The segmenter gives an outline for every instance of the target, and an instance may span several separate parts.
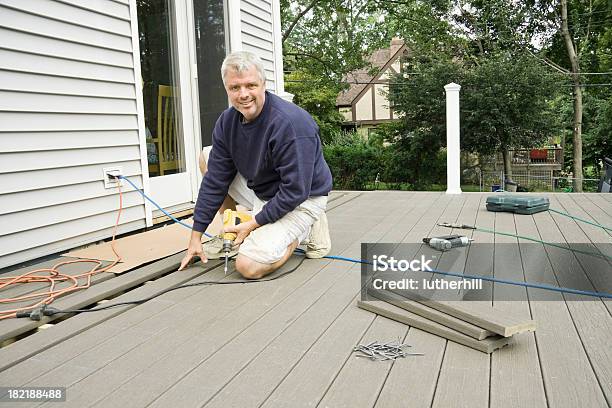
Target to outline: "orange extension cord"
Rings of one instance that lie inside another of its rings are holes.
[[[0,304],[7,304],[26,301],[32,299],[41,299],[29,306],[0,311],[0,320],[18,317],[17,313],[30,311],[44,305],[49,305],[59,297],[65,294],[76,291],[89,288],[91,285],[92,276],[107,271],[122,260],[115,247],[115,238],[122,210],[122,193],[120,183],[119,184],[119,208],[111,242],[111,247],[116,257],[115,261],[103,268],[98,269],[102,264],[100,260],[85,259],[66,261],[58,263],[51,268],[47,268],[37,269],[15,277],[6,277],[0,278],[0,291],[13,285],[36,282],[48,282],[50,285],[47,291],[33,293],[13,298],[0,298]],[[76,263],[95,263],[94,267],[90,271],[77,275],[69,275],[63,274],[58,270],[62,266]],[[56,285],[62,282],[71,282],[71,286],[61,289],[56,289]],[[79,279],[85,278],[86,283],[79,285]]]

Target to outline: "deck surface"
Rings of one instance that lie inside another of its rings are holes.
[[[360,293],[360,265],[334,260],[305,260],[294,272],[266,283],[196,286],[169,292],[143,304],[74,316],[32,333],[37,324],[26,321],[0,321],[0,338],[23,337],[0,350],[0,385],[21,387],[56,386],[67,387],[67,402],[19,403],[19,407],[42,406],[103,407],[413,407],[610,407],[612,399],[612,301],[593,300],[536,289],[489,284],[487,303],[537,321],[537,332],[517,334],[510,345],[489,355],[360,309],[355,305]],[[334,192],[328,214],[334,254],[359,259],[361,242],[418,243],[426,236],[459,233],[435,225],[443,221],[464,223],[559,243],[581,243],[580,249],[612,255],[612,233],[550,212],[527,215],[487,212],[484,205],[487,194],[473,193],[451,196],[436,192]],[[460,269],[469,273],[612,293],[612,261],[500,235],[463,231],[484,245],[465,250]],[[236,272],[225,277],[220,263],[198,264],[183,272],[168,273],[180,263],[180,254],[121,275],[98,278],[88,294],[76,293],[60,300],[66,305],[82,305],[108,295],[114,286],[125,291],[108,303],[142,298],[182,283],[237,280]],[[612,225],[612,194],[548,194],[553,208],[608,226]],[[378,363],[353,355],[353,346],[367,342],[399,339],[426,355]],[[437,266],[441,271],[451,267],[441,255]],[[8,298],[32,289],[22,288],[0,296]],[[288,266],[298,264],[297,256]]]

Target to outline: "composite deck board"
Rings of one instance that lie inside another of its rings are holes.
[[[416,249],[418,254],[423,254],[427,259],[433,259],[433,269],[444,271],[458,271],[463,269],[464,262],[465,248],[458,249],[452,252],[451,256],[449,252],[443,252],[435,250],[422,242],[417,235],[415,241],[419,243]],[[459,197],[446,207],[433,226],[429,225],[430,229],[426,232],[421,230],[422,238],[427,237],[436,237],[450,234],[447,228],[438,226],[437,223],[442,222],[452,222],[456,221],[458,215],[466,204],[466,201],[471,199],[468,197]],[[438,274],[423,272],[415,272],[407,271],[403,277],[406,278],[413,278],[418,280],[425,279],[429,281],[442,276]],[[401,295],[401,290],[396,292]],[[419,289],[416,293],[422,293]],[[430,291],[426,293],[430,296]]]
[[[388,375],[389,371],[394,364],[408,364],[412,358],[423,358],[419,356],[412,356],[400,361],[372,361],[366,358],[351,357],[346,362],[318,405],[324,407],[345,407],[349,408],[360,407],[370,407],[374,405]],[[409,328],[407,325],[377,316],[371,326],[361,339],[359,343],[366,344],[375,341],[387,341],[394,339],[404,341]]]
[[[358,265],[349,265],[336,261],[330,269],[337,268],[344,273],[313,305],[300,315],[267,344],[264,335],[249,335],[238,340],[197,370],[207,372],[225,371],[223,367],[228,354],[239,355],[238,361],[243,358],[244,366],[233,373],[228,373],[226,383],[211,384],[210,390],[198,392],[197,399],[182,402],[187,405],[191,405],[192,401],[208,402],[211,406],[228,404],[232,406],[253,406],[263,402],[268,394],[290,369],[293,364],[329,326],[337,315],[341,313],[359,292],[360,274]],[[378,242],[387,231],[394,228],[395,221],[403,203],[398,200],[394,209],[377,225],[369,230],[361,239],[365,242]],[[192,379],[180,383],[153,404],[155,406],[165,406],[187,390],[193,387]],[[360,245],[356,242],[346,251],[345,256],[360,258]],[[261,350],[243,354],[248,345],[256,342],[264,343],[256,345]],[[271,322],[266,328],[266,333],[275,333],[277,323]],[[279,361],[279,353],[288,357]],[[308,333],[304,333],[304,327],[308,327]],[[389,202],[390,210],[395,205]],[[259,371],[261,376],[253,374]]]
[[[599,385],[581,339],[574,324],[570,311],[575,300],[564,302],[565,296],[558,293],[530,288],[528,292],[530,300],[530,305],[533,318],[540,323],[535,335],[546,395],[549,407],[588,406],[606,406],[604,395]],[[531,242],[520,239],[521,254],[526,280],[530,282],[539,282],[557,286],[562,284],[560,277],[561,268],[565,268],[567,251],[544,245],[540,246]],[[548,213],[539,213],[529,217],[516,217],[515,221],[518,235],[530,237],[538,237],[544,240],[552,240],[559,235],[558,230],[552,228],[550,217]],[[547,257],[541,256],[544,250]]]
[[[428,358],[416,359],[410,364],[394,365],[376,404],[377,407],[398,406],[421,407],[428,407],[432,404],[439,375],[439,369],[442,363],[448,342],[440,337],[412,328],[409,332],[406,340],[407,344],[412,344],[415,350],[422,350]],[[473,225],[475,223],[476,215],[482,196],[478,194],[465,194],[463,204],[458,208],[448,208],[442,215],[439,220],[443,222],[455,222]],[[464,269],[467,249],[456,249],[456,253],[451,256],[442,252],[435,265],[437,270],[462,273]],[[453,230],[435,225],[430,232],[430,236],[456,234],[472,236],[471,230]],[[408,383],[411,390],[420,390],[417,392],[411,392],[407,398],[405,391]],[[439,276],[435,274],[432,279]]]
[[[487,405],[490,390],[489,381],[490,356],[449,341],[441,368],[432,406],[455,406],[459,404],[464,406],[479,407]],[[474,230],[472,236],[474,240],[468,249],[464,272],[465,274],[493,276],[493,247],[481,245],[489,241],[492,237],[488,234]],[[492,285],[483,282],[483,289],[462,294],[463,301],[456,301],[461,306],[466,305],[475,310],[481,308],[485,310],[490,309],[491,303]],[[474,224],[494,229],[494,218],[491,213],[487,212],[481,199],[480,203],[476,209]],[[459,399],[450,397],[456,393],[458,388],[463,388],[463,398]]]
[[[612,320],[610,313],[612,302],[604,302],[600,299],[568,295],[566,298],[571,316],[598,380],[608,402],[612,404],[612,349],[610,345],[610,336],[612,332]],[[607,261],[600,258],[578,253],[574,254],[569,253],[564,256],[569,257],[574,256],[577,260],[580,268],[589,279],[578,283],[579,287],[605,292],[612,293],[611,277],[612,269]],[[578,227],[575,221],[565,217],[561,219],[555,219],[559,235],[564,238],[567,243],[588,241],[588,237]],[[563,274],[576,274],[582,278],[579,270],[560,267],[557,271]],[[589,250],[596,251],[594,247],[589,244]],[[561,216],[552,214],[553,219]],[[549,227],[553,227],[552,223]]]
[[[364,367],[368,367],[368,363],[377,363],[366,359],[358,361],[349,357],[320,402],[321,406],[344,406],[345,399],[355,406],[370,406],[371,399],[366,399],[361,402],[348,392],[351,387],[355,390],[359,389],[359,396],[365,389],[372,393],[381,390],[379,384],[384,384],[389,374],[387,370],[376,369],[375,374],[363,375]],[[437,204],[428,209],[423,216],[419,218],[417,223],[412,227],[403,238],[396,240],[401,242],[420,243],[423,236],[427,236],[435,224],[452,203],[456,204],[462,201],[462,197],[444,196],[437,199]],[[389,337],[385,330],[386,324],[381,326],[383,331],[377,335],[378,321],[386,321],[390,319],[378,316],[364,338],[359,339],[357,343],[367,343],[369,338],[376,338],[380,341],[390,341],[399,335]],[[394,364],[408,364],[406,360],[394,362]],[[355,369],[359,373],[359,377],[354,375]],[[431,378],[432,384],[436,378]],[[433,356],[435,360],[437,353]]]
[[[183,347],[186,342],[198,337],[203,330],[212,323],[229,315],[259,295],[264,288],[256,287],[260,285],[249,284],[248,287],[243,287],[239,298],[235,298],[233,302],[225,302],[228,298],[232,298],[230,292],[235,286],[223,285],[194,296],[206,298],[204,302],[200,301],[198,306],[188,307],[196,301],[192,298],[188,303],[180,302],[172,312],[166,313],[148,324],[148,329],[155,329],[156,320],[161,323],[154,335],[140,342],[138,347],[126,354],[119,355],[111,348],[103,348],[99,350],[94,350],[96,357],[80,357],[73,360],[76,366],[89,366],[95,369],[90,376],[81,379],[73,386],[68,388],[72,396],[67,405],[72,406],[87,406],[102,398],[136,373],[177,348]],[[94,395],[81,391],[93,388],[100,391]],[[127,334],[121,339],[108,341],[125,341]],[[217,313],[209,313],[213,307]],[[56,371],[61,372],[62,366]],[[52,372],[50,378],[54,377]]]
[[[601,228],[594,227],[558,214],[552,213],[550,214],[558,228],[559,233],[559,238],[563,240],[562,242],[572,246],[576,245],[581,250],[597,254],[601,254],[598,248],[593,244],[589,235],[600,232]],[[575,257],[592,286],[591,287],[598,291],[612,293],[612,280],[611,276],[612,268],[610,261],[599,256],[595,256],[582,253],[574,253]],[[578,206],[573,205],[573,201],[566,200],[561,197],[551,198],[551,204],[558,208],[573,215],[585,217]],[[608,306],[612,309],[612,303]],[[599,230],[596,232],[591,230]],[[573,243],[581,243],[577,245]]]
[[[458,273],[460,274],[465,273],[467,259],[469,252],[472,248],[470,247],[457,248],[450,252],[445,252],[439,253],[439,259],[436,265],[436,270]],[[481,194],[466,194],[465,202],[455,219],[446,216],[441,217],[440,221],[449,222],[453,222],[470,225],[474,225],[482,199]],[[432,231],[431,236],[440,236],[453,234],[466,236],[473,239],[473,230],[459,229],[451,229],[436,225]],[[439,274],[434,274],[430,279],[443,278],[453,281],[453,277],[446,276]],[[458,290],[455,294],[458,299],[464,298],[464,291]],[[450,298],[447,292],[443,297]]]
[[[75,316],[0,350],[0,380],[3,384],[68,385],[68,402],[62,406],[186,406],[317,406],[543,406],[610,406],[609,353],[610,315],[602,301],[576,302],[574,297],[535,289],[522,290],[525,297],[506,305],[507,288],[492,284],[485,301],[528,318],[529,311],[538,324],[537,332],[517,335],[512,344],[493,353],[492,357],[406,325],[397,324],[354,306],[359,291],[358,266],[339,261],[308,260],[294,273],[269,283],[191,288],[170,292],[142,305],[123,309]],[[519,234],[560,242],[583,240],[589,245],[604,241],[608,232],[590,232],[592,227],[545,213],[528,216],[486,213],[483,203],[487,194],[473,193],[453,197],[440,193],[379,192],[336,192],[329,200],[329,219],[334,247],[331,254],[359,257],[359,242],[407,242],[419,245],[422,237],[454,233],[474,236],[476,244],[487,242],[484,233],[435,227],[437,221],[453,221],[511,231],[513,221]],[[520,279],[521,265],[527,281],[589,285],[583,258],[521,239],[518,249],[497,235],[495,250],[467,250],[460,256],[439,256],[438,269],[477,274],[482,273]],[[396,326],[414,351],[427,354],[383,363],[355,357],[351,349],[365,339],[390,340],[398,337]],[[609,225],[612,201],[602,194],[552,195],[553,207]],[[174,273],[118,297],[117,301],[167,281],[171,286]],[[193,280],[223,278],[219,267]],[[500,245],[510,245],[507,250],[498,250]],[[11,360],[11,348],[18,355]]]
[[[177,264],[178,266],[178,261],[180,261],[180,259],[178,259],[174,262],[176,267]],[[142,315],[141,318],[142,320]],[[146,312],[145,311],[145,313],[146,313]],[[155,323],[154,322],[154,324],[155,324]],[[111,333],[112,335],[112,332]],[[54,349],[54,351],[55,351],[55,350]]]
[[[590,256],[588,260],[595,262],[603,269],[608,268],[608,271],[612,271],[612,232],[583,222],[578,220],[574,221],[566,218],[576,225],[569,232],[568,239],[584,240],[591,243],[586,249],[591,252],[598,253],[611,257],[607,259]],[[612,217],[608,217],[603,213],[599,207],[595,206],[589,201],[585,203],[587,207],[585,210],[581,202],[570,196],[556,196],[555,198],[562,210],[569,214],[590,222],[600,223],[605,226],[607,224],[612,224]],[[607,287],[606,292],[612,292],[612,278],[607,281],[602,283],[602,289]],[[583,267],[588,268],[585,261]],[[561,226],[565,233],[566,227]],[[584,255],[581,260],[586,258]]]
[[[446,211],[440,218],[441,222],[459,223],[473,225],[475,221],[477,212],[481,199],[481,195],[470,194],[466,194],[462,205],[453,206]],[[430,253],[435,255],[437,259],[435,266],[437,270],[458,273],[463,273],[465,266],[468,251],[468,247],[454,249],[452,252],[441,252],[429,249]],[[471,238],[472,234],[472,230],[465,230],[451,229],[437,225],[435,225],[430,233],[431,237],[443,236],[452,234],[463,235]],[[454,278],[433,273],[430,280],[439,278],[454,279]]]
[[[263,403],[262,407],[312,407],[317,405],[325,391],[334,380],[337,373],[356,345],[356,340],[360,339],[376,318],[373,314],[349,305],[324,333],[281,380],[278,385],[272,388],[271,393]],[[261,375],[266,375],[264,370]]]
[[[356,295],[360,291],[359,266],[353,265],[344,288],[335,287],[331,290],[339,295],[329,294],[333,297],[337,297],[332,306],[326,306],[322,312],[312,314],[312,309],[298,320],[313,319],[312,323],[302,322],[292,326],[272,343],[214,397],[209,405],[213,406],[217,404],[244,405],[250,405],[262,403],[276,386],[286,375],[305,352],[309,350],[318,337],[332,325],[337,315],[344,313],[352,304]],[[277,354],[283,350],[293,350],[297,345],[300,349],[299,353],[289,355],[287,359],[279,360]],[[394,213],[395,220],[410,215],[405,207]],[[387,231],[382,239],[387,242],[388,231],[397,229],[394,224],[386,225]],[[323,320],[325,327],[316,330],[312,333],[313,328],[320,327],[321,322],[315,320]],[[303,327],[309,327],[308,333],[303,333]],[[332,316],[320,317],[328,313]]]
[[[612,198],[610,193],[605,194],[593,194],[583,195],[592,200],[592,202],[601,208],[604,212],[608,214],[608,216],[612,217]],[[611,226],[608,222],[607,226]]]
[[[15,298],[24,295],[47,291],[51,285],[47,283],[30,282],[25,284],[13,284],[0,291],[0,298],[4,299]],[[0,275],[0,278],[14,277],[34,271],[36,269],[51,268],[63,260],[72,261],[78,258],[61,258],[49,260],[33,265],[12,270],[8,270]],[[73,276],[90,271],[96,265],[92,263],[82,263],[78,263],[68,264],[60,267],[59,271],[64,274]],[[26,307],[36,302],[30,299],[26,302],[4,304],[0,307],[0,311],[20,307]],[[101,273],[93,276],[92,284],[114,277],[113,273]],[[67,282],[58,284],[56,289],[59,289],[71,286],[71,283]],[[101,261],[103,267],[110,263],[106,261]],[[49,273],[40,273],[43,275],[49,275]],[[36,298],[37,301],[42,298]]]
[[[426,355],[410,357],[394,363],[376,402],[375,407],[379,408],[396,407],[430,407],[437,384],[438,375],[446,347],[449,342],[442,338],[420,330],[416,328],[411,327],[404,341],[412,346],[410,350],[418,351]]]
[[[282,381],[265,402],[263,406],[285,406],[289,405],[306,406],[312,406],[317,405],[344,365],[351,357],[353,347],[359,343],[364,333],[375,319],[375,315],[357,308],[351,303],[345,310],[333,323],[330,327],[303,356],[293,369]],[[414,241],[414,237],[411,232],[415,225],[428,211],[428,203],[421,200],[425,197],[438,200],[440,195],[430,195],[421,195],[420,200],[415,197],[406,201],[405,209],[409,213],[408,217],[404,216],[397,225],[385,235],[384,241],[389,242]],[[308,376],[307,373],[316,372],[320,375]],[[295,400],[295,394],[300,395],[299,401]],[[355,327],[351,326],[352,321],[356,321]]]
[[[488,407],[488,401],[490,368],[489,363],[490,355],[472,349],[454,342],[448,342],[434,396],[432,407],[464,407],[468,408],[483,407]]]
[[[406,298],[392,292],[385,291],[371,294],[369,296],[386,302],[432,321],[453,329],[477,340],[481,340],[495,334],[492,332],[449,315],[415,301],[407,301]]]
[[[265,400],[275,387],[318,339],[334,322],[337,316],[345,313],[347,309],[354,307],[354,301],[360,291],[359,265],[354,265],[343,288],[333,288],[330,296],[338,298],[331,304],[325,307],[322,311],[312,314],[310,309],[303,317],[306,321],[293,326],[280,336],[226,386],[207,406],[223,406],[227,404],[237,406],[249,406],[258,405]],[[398,211],[393,215],[395,222],[384,226],[387,230],[379,240],[388,243],[390,237],[403,229],[397,227],[403,225],[399,221],[402,217],[410,219],[413,215],[406,208],[402,208],[402,212]],[[298,346],[299,352],[289,355],[287,361],[278,361],[278,354],[285,350],[291,350]],[[309,327],[308,333],[303,333],[303,327]],[[352,349],[350,347],[343,350],[345,354]],[[332,316],[320,317],[328,313]],[[314,322],[309,322],[309,317]],[[324,327],[320,327],[322,322]]]
[[[109,279],[101,280],[96,284],[85,290],[80,290],[68,295],[59,298],[51,304],[52,306],[62,310],[79,309],[85,307],[112,296],[124,290],[127,290],[147,281],[163,275],[171,271],[176,268],[177,264],[172,258],[166,258],[160,263],[143,267],[136,270],[131,273]],[[53,316],[43,316],[40,321],[36,321],[27,319],[8,319],[2,322],[2,326],[0,330],[0,341],[8,339],[36,328],[44,324],[58,319],[61,315],[55,315]]]
[[[609,227],[612,225],[612,217],[608,217],[600,208],[596,206],[587,198],[583,198],[583,196],[570,195],[568,196],[557,196],[558,203],[563,206],[564,210],[570,214],[591,222],[596,222]],[[580,259],[584,269],[588,272],[595,268],[602,269],[594,273],[587,273],[595,283],[599,291],[608,293],[612,293],[612,259],[607,259],[581,256]],[[581,221],[575,221],[576,225],[579,230],[578,234],[582,233],[592,244],[590,251],[598,252],[612,258],[612,231],[607,231],[601,228],[587,224]],[[601,298],[602,299],[612,317],[612,299]]]
[[[546,407],[547,403],[534,333],[524,333],[513,336],[512,344],[491,355],[491,378],[490,405],[496,407]],[[495,250],[494,271],[497,278],[522,282],[525,279],[518,239],[502,235],[495,235]],[[511,312],[519,318],[532,319],[526,288],[495,283],[493,294],[494,307],[499,310]],[[531,217],[527,215],[517,215],[510,213],[495,213],[495,230],[516,234],[515,217]],[[546,322],[537,322],[538,326]]]
[[[325,260],[314,260],[305,263],[298,271],[282,279],[268,283],[268,291],[276,295],[272,299],[263,296],[249,303],[249,308],[242,308],[235,315],[205,329],[202,335],[137,373],[111,394],[98,402],[103,406],[122,404],[141,406],[152,403],[166,392],[172,393],[183,384],[194,381],[197,385],[186,393],[177,396],[177,405],[183,405],[183,398],[198,398],[201,393],[209,392],[214,382],[222,385],[241,368],[245,361],[251,359],[271,340],[297,318],[342,277],[347,268]],[[352,235],[340,234],[332,228],[333,240],[337,252],[349,254],[357,248],[361,236],[377,224],[383,217],[370,216],[354,228]],[[374,208],[376,202],[365,199],[361,204]],[[211,371],[211,367],[221,367],[219,371]],[[155,381],[151,381],[151,376],[155,376]]]
[[[138,365],[136,361],[131,361],[132,364],[127,367],[127,371],[134,373],[137,373]],[[80,394],[77,390],[76,392],[77,398],[75,400],[79,402],[75,404],[77,405],[85,401],[84,399],[79,399],[78,396],[84,395],[87,393]],[[105,384],[105,386],[111,386],[113,383],[116,388],[120,384],[118,384],[114,381],[110,381],[111,384]],[[272,301],[274,300],[274,296],[270,296],[268,293],[267,299],[268,301]],[[103,369],[107,371],[112,370],[113,363],[108,366],[112,368],[103,367],[105,368]],[[211,311],[214,310],[214,305],[209,305],[211,310],[210,312],[208,313],[213,315],[215,314]],[[187,306],[188,307],[192,307],[192,305],[190,304],[184,304],[188,302],[183,302],[183,307]],[[291,281],[292,279],[296,279],[291,276],[286,279],[290,279],[287,282]],[[227,300],[231,302],[232,298],[230,296],[229,298],[225,298],[225,300]],[[236,319],[235,323],[240,323],[240,321]],[[75,394],[75,390],[72,390],[73,395]],[[261,300],[262,299],[259,300],[265,302],[266,299]],[[310,265],[312,266],[316,265],[314,263]],[[196,340],[198,339],[191,339],[192,341]],[[99,395],[103,396],[103,392]],[[122,368],[126,369],[126,366]],[[152,356],[149,356],[149,360],[150,358]],[[142,361],[140,365],[142,366]],[[145,361],[147,360],[145,357]],[[78,385],[76,388],[78,389]]]
[[[440,343],[437,336],[412,328],[408,334],[407,338],[417,337],[417,339],[430,338],[437,347],[429,348],[432,356],[418,361],[426,361],[433,357],[432,362],[436,370],[429,369],[424,372],[425,377],[420,378],[420,372],[412,372],[401,365],[394,365],[377,402],[377,406],[384,407],[387,401],[392,406],[404,406],[402,395],[394,395],[394,390],[416,381],[420,384],[427,384],[423,390],[406,401],[408,406],[422,407],[431,406],[436,390],[440,373],[439,368],[446,353],[449,342],[444,341]],[[471,230],[459,230],[451,231],[447,228],[438,226],[436,222],[458,222],[470,224],[474,224],[481,199],[481,194],[467,194],[459,201],[455,201],[453,206],[447,207],[429,231],[429,236],[447,235],[453,233],[464,235],[471,235]],[[448,253],[439,253],[436,269],[443,271],[463,272],[465,265],[467,248],[456,249],[452,256]],[[436,274],[432,278],[441,276]],[[474,381],[473,377],[470,381]]]
[[[360,268],[358,265],[349,268],[344,277],[345,283],[334,285],[291,325],[272,341],[241,370],[209,399],[202,399],[206,407],[249,406],[258,406],[264,401],[282,379],[330,326],[339,315],[352,305],[356,295],[360,290],[360,282],[359,278]],[[160,398],[153,406],[163,407],[175,399],[173,393],[164,398]]]
[[[101,323],[111,319],[107,324],[112,325],[116,334],[141,320],[141,316],[118,316],[136,305],[126,305],[93,313],[84,313],[65,320],[58,324],[20,340],[9,347],[0,349],[0,371],[3,371],[12,366],[33,356],[39,356],[31,361],[40,361],[40,354],[54,346],[86,331],[88,333],[79,337],[78,341],[72,340],[76,345],[69,350],[76,356],[77,345],[85,348],[85,339],[93,334],[93,338],[97,341]],[[219,265],[219,262],[210,262],[208,268],[200,270],[194,268],[181,274],[172,274],[151,282],[125,294],[113,299],[112,303],[131,301],[146,298],[155,294],[181,284]],[[168,307],[167,302],[173,299],[178,292],[171,292],[163,296],[164,302],[148,302],[139,307],[147,310],[151,316]],[[48,363],[55,361],[58,354],[56,349],[43,360]],[[200,288],[181,289],[181,296],[185,296]],[[24,364],[20,364],[20,370],[27,372],[24,368]],[[17,376],[16,372],[12,372],[11,376]],[[3,378],[4,372],[0,373],[0,378]],[[62,355],[62,359],[67,357]],[[210,275],[206,276],[211,279]]]
[[[598,223],[607,227],[612,228],[612,216],[608,215],[602,208],[598,206],[589,198],[582,195],[574,195],[569,198],[578,206],[579,206],[585,216],[580,218],[582,218]],[[612,236],[612,231],[606,230],[599,228],[594,228],[589,230],[591,235],[590,236],[591,241],[596,244],[606,243],[609,244]],[[612,255],[610,252],[605,252],[609,255]]]
[[[196,316],[175,331],[177,334],[172,333],[168,336],[177,337],[183,342],[173,347],[174,339],[166,340],[162,335],[152,342],[148,342],[135,353],[124,356],[99,369],[94,375],[82,381],[74,387],[69,388],[73,396],[70,403],[76,406],[94,403],[98,399],[104,398],[122,385],[151,365],[156,365],[160,360],[169,360],[169,355],[177,350],[195,347],[190,344],[197,344],[200,348],[205,349],[212,346],[208,344],[198,344],[198,339],[205,336],[206,330],[225,324],[225,331],[227,331],[227,320],[232,320],[240,327],[241,322],[236,315],[245,313],[246,306],[240,300],[245,297],[249,299],[248,292],[254,290],[256,285],[250,285],[239,290],[241,295],[237,296],[235,286],[223,286],[215,288],[214,292],[220,291],[221,297],[206,295],[204,301],[200,301],[201,307],[200,317]],[[239,307],[233,310],[230,315],[218,316],[212,311],[220,308],[216,305],[225,303]],[[203,319],[204,314],[215,318],[215,323],[208,322],[197,334],[190,329]],[[95,397],[87,392],[87,386],[94,386],[99,382],[104,382],[104,386]],[[257,299],[261,300],[262,296],[259,292],[254,301],[249,303],[250,307],[257,306]],[[194,300],[186,303],[180,303],[181,307],[194,307]],[[278,299],[267,294],[268,299],[273,302]],[[175,316],[179,316],[180,312],[175,311]],[[220,333],[224,331],[223,327],[219,329]],[[111,376],[110,380],[105,377]],[[187,334],[187,338],[183,337]]]
[[[16,320],[11,320],[10,323],[5,323],[0,329],[0,341],[6,340],[33,329],[52,320],[48,317],[39,322],[35,322],[24,319]],[[14,286],[1,292],[0,293],[1,298],[11,298],[40,291],[48,287],[48,285],[40,283],[30,283],[28,284]],[[17,276],[39,268],[49,268],[60,262],[74,260],[77,258],[55,258],[57,259],[48,260],[41,263],[13,270],[5,270],[1,276]],[[63,266],[60,268],[61,272],[71,275],[85,272],[91,269],[93,264],[89,263],[77,263]],[[339,194],[335,192],[330,201],[334,203],[332,209],[340,206],[360,195],[352,192]],[[98,284],[115,277],[115,274],[103,273],[92,277],[92,286]],[[31,305],[32,301],[28,300],[17,303],[10,303],[10,309],[14,308]],[[69,286],[69,283],[59,283],[57,289]],[[94,293],[94,291],[88,290],[88,295]],[[75,292],[68,296],[73,296],[80,292]],[[103,266],[109,263],[105,261],[102,261]],[[58,299],[66,299],[67,295]],[[57,301],[53,305],[54,307],[58,304]],[[6,310],[8,306],[2,308]]]
[[[30,365],[37,370],[30,370],[30,375],[37,374],[28,383],[43,383],[55,381],[62,381],[67,387],[73,381],[79,381],[85,376],[74,378],[65,376],[71,376],[72,367],[89,368],[90,374],[103,364],[110,361],[118,355],[125,355],[125,350],[133,346],[137,346],[154,336],[162,337],[164,342],[174,341],[174,336],[168,336],[168,331],[176,328],[186,319],[195,314],[200,318],[190,331],[203,321],[214,317],[214,315],[201,318],[203,310],[198,308],[184,309],[184,303],[177,307],[176,301],[171,298],[177,294],[173,293],[161,296],[121,315],[116,319],[103,323],[77,337],[70,338],[61,345],[40,353],[35,357],[1,374],[10,378],[23,373],[22,367]],[[202,287],[184,288],[181,296],[185,299],[201,295]],[[223,275],[220,266],[210,273],[212,279],[222,279]],[[217,301],[224,298],[217,296],[209,296]],[[183,311],[177,318],[176,311]],[[245,300],[250,298],[245,296]]]
[[[352,193],[348,193],[337,195],[339,196],[332,197],[328,200],[327,211],[328,212],[357,198],[362,194],[354,192]]]
[[[371,301],[359,301],[357,304],[358,307],[375,313],[380,316],[400,322],[412,327],[422,330],[485,353],[491,353],[495,350],[505,346],[512,340],[498,335],[481,340],[478,340],[445,326],[393,305],[387,302]]]

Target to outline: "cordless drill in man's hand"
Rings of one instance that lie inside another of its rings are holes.
[[[250,221],[253,217],[249,214],[245,213],[236,211],[237,210],[226,209],[223,214],[223,228],[232,227],[244,222]],[[227,274],[228,266],[229,254],[232,250],[233,244],[237,236],[236,233],[230,232],[224,232],[222,235],[223,243],[222,250],[224,254],[225,260],[224,273]]]

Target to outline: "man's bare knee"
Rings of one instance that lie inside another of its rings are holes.
[[[275,271],[284,265],[298,245],[298,241],[296,240],[287,247],[287,251],[281,259],[271,264],[266,264],[257,262],[241,254],[237,255],[235,266],[237,271],[246,279],[259,279]]]
[[[263,264],[258,263],[247,257],[239,254],[236,259],[235,266],[236,270],[246,279],[259,279],[264,276]]]

